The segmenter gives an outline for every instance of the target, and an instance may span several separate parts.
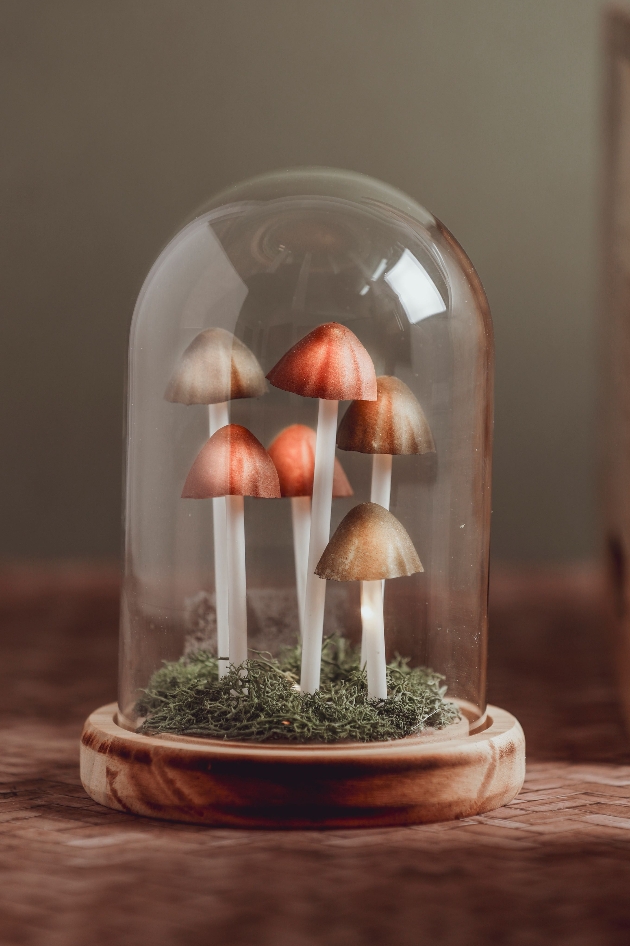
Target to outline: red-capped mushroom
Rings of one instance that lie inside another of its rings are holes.
[[[228,401],[241,398],[258,397],[266,392],[266,382],[258,361],[246,345],[227,330],[216,327],[200,332],[181,355],[167,386],[165,397],[168,401],[187,405],[196,404],[208,405],[210,438],[218,430],[229,423]],[[217,630],[217,645],[220,677],[227,672],[228,662],[223,656],[229,652],[229,632],[227,563],[225,557],[226,539],[226,503],[224,497],[213,498],[213,525]]]
[[[314,430],[306,425],[294,424],[281,431],[267,448],[279,475],[281,495],[291,499],[292,521],[300,635],[303,636],[303,615],[308,565],[308,554],[311,519],[311,499],[313,488],[315,461],[316,435]],[[333,474],[332,498],[353,496],[352,489],[340,462],[335,458]]]
[[[338,401],[348,399],[376,400],[377,393],[374,366],[368,353],[357,337],[345,326],[332,322],[319,326],[303,338],[285,354],[267,376],[272,385],[303,396],[319,398],[308,568],[305,598],[301,682],[302,691],[311,693],[319,688],[326,586],[315,574],[315,567],[328,541],[330,526]]]
[[[245,562],[244,495],[265,498],[280,498],[280,486],[276,469],[266,450],[253,434],[242,426],[231,424],[219,429],[206,443],[197,456],[188,474],[182,493],[182,498],[202,499],[207,498],[226,497],[227,541],[227,576],[229,619],[229,663],[238,667],[247,659],[246,582]]]
[[[383,580],[410,575],[424,570],[411,539],[402,524],[387,510],[377,503],[370,502],[355,506],[343,519],[327,546],[317,566],[317,574],[323,579],[339,581],[361,580],[361,609],[368,682],[368,695],[370,699],[383,699],[387,698],[383,603]]]

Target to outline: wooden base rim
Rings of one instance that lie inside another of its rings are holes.
[[[403,739],[384,743],[358,743],[329,746],[259,745],[180,737],[147,736],[125,730],[117,725],[115,703],[96,710],[85,723],[81,743],[80,770],[84,789],[98,803],[117,810],[161,819],[219,826],[270,828],[339,828],[417,824],[467,817],[498,808],[512,800],[522,786],[525,773],[525,740],[521,726],[511,714],[497,707],[488,706],[488,725],[483,731],[446,740]]]

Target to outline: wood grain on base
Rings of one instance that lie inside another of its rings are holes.
[[[525,772],[525,744],[523,732],[516,718],[496,707],[488,707],[488,728],[478,734],[437,742],[411,738],[384,743],[325,746],[257,745],[180,737],[143,736],[120,728],[115,721],[115,703],[95,711],[85,723],[81,744],[81,780],[91,798],[110,808],[163,819],[225,826],[283,828],[355,827],[425,823],[477,815],[510,802],[521,788]]]

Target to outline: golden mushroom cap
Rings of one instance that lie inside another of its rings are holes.
[[[424,570],[414,546],[406,530],[396,517],[382,506],[371,502],[357,505],[344,517],[324,551],[315,571],[320,578],[338,581],[365,580],[376,580],[407,576]]]
[[[343,450],[374,454],[406,455],[431,453],[435,451],[435,445],[429,425],[420,404],[408,386],[398,378],[390,376],[380,376],[376,379],[377,389],[377,401],[355,400],[347,410],[340,424],[337,435],[337,446]]]
[[[335,400],[353,400],[357,398],[375,400],[377,395],[375,369],[370,355],[354,333],[346,327],[336,322],[330,322],[319,326],[304,337],[285,354],[266,376],[275,387],[307,397]]]
[[[257,397],[266,393],[267,387],[262,369],[255,356],[246,345],[227,330],[220,328],[212,328],[200,332],[182,354],[168,384],[165,394],[166,401],[187,404],[214,404],[241,398]]]

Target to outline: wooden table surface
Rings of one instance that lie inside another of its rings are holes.
[[[118,582],[114,569],[86,566],[6,566],[0,569],[0,710],[2,714],[0,762],[0,946],[242,946],[355,945],[411,946],[445,944],[496,946],[630,944],[630,746],[614,698],[603,600],[596,572],[585,568],[547,571],[495,571],[492,584],[489,699],[517,714],[528,740],[528,772],[524,790],[509,807],[461,822],[399,829],[317,832],[254,832],[175,825],[121,814],[99,807],[84,794],[78,778],[78,741],[82,722],[90,710],[115,698]]]

